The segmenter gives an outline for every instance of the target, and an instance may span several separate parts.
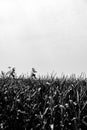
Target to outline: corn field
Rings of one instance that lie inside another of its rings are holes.
[[[84,78],[81,77],[77,78],[72,76],[68,78],[68,77],[64,76],[60,78],[51,76],[35,78],[30,76],[26,78],[23,76],[16,77],[15,72],[15,68],[13,71],[13,69],[8,73],[1,72],[0,79],[0,130],[51,130],[87,130],[87,81],[86,77]]]

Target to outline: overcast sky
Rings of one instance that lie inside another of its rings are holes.
[[[30,73],[32,67],[36,68],[38,72],[38,74],[45,75],[45,74],[53,72],[53,71],[59,75],[63,72],[65,74],[70,74],[74,73],[77,74],[81,74],[81,72],[85,72],[87,75],[87,57],[86,59],[87,51],[87,4],[86,0],[0,0],[0,70],[6,71],[8,70],[8,66],[15,67],[18,74],[25,73]]]

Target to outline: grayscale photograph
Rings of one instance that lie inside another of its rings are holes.
[[[87,66],[87,61],[86,57],[87,53],[87,0],[23,0],[0,0],[0,130],[87,130]]]

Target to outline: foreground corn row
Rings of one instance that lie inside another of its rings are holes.
[[[87,80],[85,79],[77,78],[79,79],[71,78],[64,78],[66,77],[58,78],[54,79],[53,77],[41,78],[36,78],[36,79],[29,77],[31,78],[26,78],[22,77],[16,78],[9,76],[2,76],[0,79],[0,129],[3,130],[54,130],[86,130],[87,128]]]

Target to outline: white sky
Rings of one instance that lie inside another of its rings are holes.
[[[0,0],[0,70],[6,71],[8,70],[8,66],[15,67],[18,74],[25,73],[30,73],[32,67],[36,68],[36,69],[40,75],[45,75],[48,71],[49,75],[53,71],[59,75],[63,72],[65,74],[70,74],[74,73],[77,74],[81,74],[81,72],[85,72],[87,75],[87,61],[86,57],[87,53],[87,4],[86,0]]]

